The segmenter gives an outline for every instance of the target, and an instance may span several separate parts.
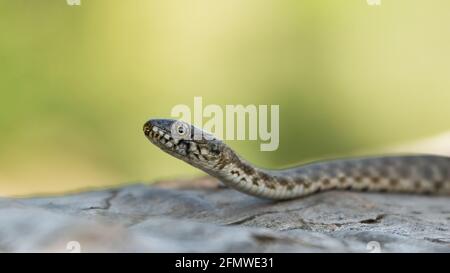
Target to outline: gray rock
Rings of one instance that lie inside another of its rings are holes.
[[[450,252],[450,198],[444,197],[335,191],[322,193],[297,200],[277,202],[251,197],[227,188],[218,187],[215,179],[209,177],[184,181],[168,181],[151,185],[138,184],[113,189],[85,192],[61,196],[14,199],[0,198],[0,252],[45,251],[120,252],[370,252]]]

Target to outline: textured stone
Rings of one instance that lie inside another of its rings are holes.
[[[68,252],[73,244],[81,246],[81,251],[172,252],[357,252],[367,252],[379,245],[382,252],[450,252],[450,198],[414,195],[331,191],[296,200],[280,202],[259,199],[219,186],[215,179],[207,177],[192,180],[159,182],[151,186],[139,184],[112,189],[84,192],[64,196],[38,197],[18,199],[0,198],[0,251],[57,251]]]

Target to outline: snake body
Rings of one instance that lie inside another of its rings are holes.
[[[144,124],[144,133],[151,142],[169,154],[190,164],[217,178],[230,187],[247,194],[263,198],[280,200],[289,199],[305,196],[321,191],[336,189],[367,191],[377,191],[450,195],[450,157],[427,155],[396,155],[341,159],[309,163],[298,167],[281,170],[271,170],[256,167],[242,158],[223,142],[210,134],[184,122],[168,119],[152,119]]]

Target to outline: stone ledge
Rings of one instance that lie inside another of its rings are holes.
[[[78,241],[83,252],[97,251],[154,252],[368,252],[368,243],[374,241],[381,246],[381,252],[450,252],[450,198],[397,194],[364,193],[337,191],[326,192],[296,200],[277,202],[251,197],[227,188],[218,187],[218,181],[208,177],[160,182],[150,186],[142,184],[131,185],[120,188],[92,191],[60,196],[14,199],[0,198],[0,251],[50,251],[67,252],[67,242]]]

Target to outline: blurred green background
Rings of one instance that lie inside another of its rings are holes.
[[[450,104],[450,0],[382,0],[381,6],[369,6],[365,0],[225,0],[218,1],[159,0],[82,0],[81,6],[68,6],[65,0],[0,0],[0,195],[24,195],[36,193],[50,193],[144,181],[198,175],[199,171],[161,152],[146,140],[142,132],[142,125],[150,117],[169,117],[171,108],[177,104],[192,105],[194,96],[202,96],[204,104],[280,104],[280,146],[276,152],[260,152],[258,141],[236,141],[228,143],[251,162],[268,167],[281,167],[306,160],[353,154],[357,150],[373,149],[434,134],[449,129]]]

